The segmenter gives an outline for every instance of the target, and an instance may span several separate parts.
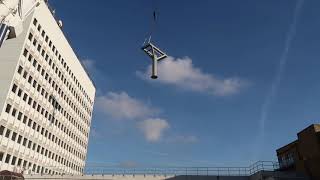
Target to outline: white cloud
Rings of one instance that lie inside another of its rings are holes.
[[[157,82],[165,84],[171,85],[189,90],[200,92],[205,92],[217,96],[225,96],[235,94],[239,92],[243,86],[244,86],[248,83],[241,79],[236,77],[228,78],[219,78],[211,74],[205,73],[199,68],[195,67],[192,61],[189,57],[181,58],[176,59],[172,57],[169,57],[159,63],[158,68],[158,72],[159,76]],[[151,81],[149,77],[151,73],[151,64],[145,72],[137,72],[138,76],[142,77],[142,79],[149,80]]]
[[[145,118],[158,113],[157,109],[151,107],[145,103],[139,100],[129,96],[126,92],[114,93],[116,92],[110,92],[106,94],[107,95],[97,97],[96,103],[97,107],[100,111],[117,119],[132,119]]]
[[[154,119],[150,118],[151,119],[147,119],[139,123],[139,127],[142,132],[143,132],[145,137],[147,141],[152,142],[158,142],[162,138],[164,131],[170,127],[168,122],[166,120],[158,118]]]

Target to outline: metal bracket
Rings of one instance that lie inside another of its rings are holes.
[[[157,79],[157,62],[162,60],[167,57],[167,55],[157,47],[151,43],[150,42],[148,43],[142,47],[142,49],[152,60],[152,73],[151,78],[153,79]]]

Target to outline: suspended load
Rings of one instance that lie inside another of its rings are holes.
[[[168,56],[162,50],[152,43],[151,44],[151,40],[153,29],[154,29],[158,18],[157,11],[154,11],[153,14],[153,23],[149,37],[146,39],[143,45],[142,50],[151,58],[152,62],[152,72],[151,77],[152,79],[156,79],[158,78],[157,69],[157,63],[162,60],[166,58]]]

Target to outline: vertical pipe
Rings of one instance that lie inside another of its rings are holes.
[[[153,60],[152,65],[152,73],[151,78],[153,79],[157,79],[157,60],[155,55],[154,54],[153,58],[152,62]]]

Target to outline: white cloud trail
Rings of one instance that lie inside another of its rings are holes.
[[[272,82],[270,90],[266,96],[263,104],[261,110],[259,125],[260,130],[259,128],[260,138],[261,142],[263,142],[265,134],[265,125],[268,118],[269,110],[271,105],[275,98],[282,79],[282,75],[283,75],[285,71],[285,67],[287,63],[289,51],[291,47],[292,43],[293,40],[296,34],[298,20],[300,16],[304,2],[304,0],[297,0],[293,17],[293,20],[289,28],[285,42],[284,50],[281,55],[278,67],[276,72],[274,81]]]

